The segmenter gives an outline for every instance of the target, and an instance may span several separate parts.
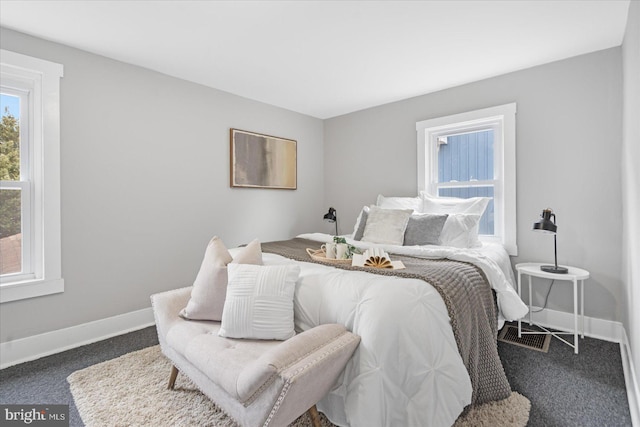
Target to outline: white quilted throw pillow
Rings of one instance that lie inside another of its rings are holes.
[[[284,265],[264,266],[229,263],[228,268],[228,284],[221,325],[218,335],[223,337],[234,338],[268,339],[285,340],[295,335],[294,328],[293,297],[300,269],[297,265]]]

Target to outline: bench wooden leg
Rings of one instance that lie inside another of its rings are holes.
[[[176,379],[179,372],[177,368],[174,366],[172,366],[172,370],[171,370],[169,382],[168,387],[168,389],[173,390],[175,385]]]
[[[321,427],[320,417],[318,412],[317,409],[316,405],[313,405],[312,407],[308,409],[308,413],[313,427]]]

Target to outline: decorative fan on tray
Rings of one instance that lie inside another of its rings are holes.
[[[371,256],[367,258],[366,257],[364,264],[365,267],[386,268],[392,269],[393,267],[390,260],[389,259],[384,257],[385,256]]]
[[[372,248],[365,250],[362,256],[362,264],[364,267],[383,268],[389,269],[398,268],[398,266],[394,266],[389,256],[385,251],[380,248]]]

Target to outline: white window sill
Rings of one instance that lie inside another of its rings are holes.
[[[0,287],[0,303],[2,303],[30,298],[64,292],[64,279],[60,278],[61,279],[47,280],[39,279],[3,284]]]

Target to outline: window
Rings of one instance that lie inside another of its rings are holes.
[[[515,128],[516,103],[422,121],[416,124],[418,148],[418,189],[435,196],[464,198],[477,197],[489,197],[491,200],[481,220],[479,232],[481,240],[499,242],[503,244],[510,255],[517,255],[516,237]]]
[[[32,246],[31,231],[33,227],[31,220],[32,204],[31,198],[32,186],[30,152],[28,100],[28,91],[16,89],[16,85],[12,88],[8,87],[9,82],[3,80],[0,95],[0,106],[2,110],[2,116],[0,124],[0,250],[2,254],[0,261],[0,275],[15,280],[32,278]]]
[[[4,302],[61,292],[65,289],[61,273],[60,220],[60,173],[59,150],[60,140],[59,85],[63,69],[62,65],[0,49],[0,104],[1,108],[0,141],[0,302]]]

